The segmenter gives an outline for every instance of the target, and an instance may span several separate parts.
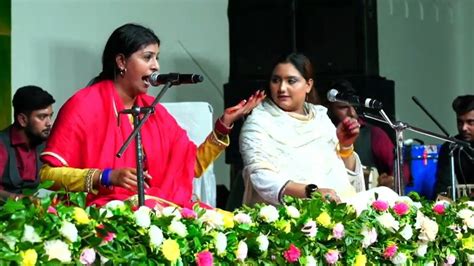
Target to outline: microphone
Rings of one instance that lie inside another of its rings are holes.
[[[328,91],[327,95],[327,99],[331,102],[341,102],[349,104],[355,106],[360,106],[373,109],[382,109],[383,106],[381,102],[377,100],[369,98],[366,98],[360,97],[351,93],[341,93],[336,90],[336,89],[332,89]]]
[[[196,74],[183,74],[177,73],[161,74],[158,72],[153,72],[148,79],[149,83],[153,86],[157,86],[169,82],[173,85],[188,84],[192,84],[201,82],[205,79],[202,75]]]

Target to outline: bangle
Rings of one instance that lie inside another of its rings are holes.
[[[351,145],[347,147],[340,146],[340,145],[338,142],[336,149],[339,156],[344,159],[349,157],[353,154],[354,150],[354,146],[352,145]]]
[[[100,184],[105,187],[109,187],[113,184],[111,184],[110,176],[112,169],[110,168],[105,168],[102,172],[100,178]]]
[[[93,178],[95,174],[98,170],[96,169],[89,169],[86,175],[85,186],[86,193],[87,192],[92,192],[93,190]]]
[[[215,130],[219,133],[223,135],[228,135],[232,129],[233,128],[233,124],[229,127],[224,124],[221,119],[222,117],[216,120],[215,126]]]

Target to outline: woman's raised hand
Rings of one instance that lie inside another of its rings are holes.
[[[358,119],[347,117],[346,117],[337,127],[336,133],[341,147],[347,147],[352,146],[359,134],[360,130],[360,125],[357,120]]]
[[[265,92],[262,90],[258,90],[246,100],[242,100],[241,102],[234,106],[225,109],[224,113],[220,119],[225,126],[231,127],[233,123],[251,112],[257,105],[261,103],[266,96]]]
[[[119,169],[113,169],[110,175],[111,182],[113,186],[119,186],[134,192],[137,192],[137,173],[135,168],[123,168]],[[147,179],[151,179],[151,176],[146,172],[144,172],[144,178],[146,182]],[[149,187],[147,183],[145,182],[144,183],[144,187],[147,188]]]

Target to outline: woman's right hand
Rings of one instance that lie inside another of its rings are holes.
[[[327,188],[319,188],[318,187],[317,192],[319,192],[325,200],[329,201],[333,201],[337,203],[341,203],[341,201],[335,190]]]
[[[137,192],[137,172],[135,168],[123,168],[119,169],[113,169],[110,175],[110,179],[113,186],[119,186],[134,192]],[[145,178],[144,187],[146,188],[150,187],[149,186],[146,181],[147,179],[151,179],[151,176],[146,172],[144,172],[144,180]]]

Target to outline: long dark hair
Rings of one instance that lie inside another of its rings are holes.
[[[307,82],[309,79],[313,79],[313,86],[308,94],[308,98],[307,101],[312,102],[316,102],[316,96],[314,88],[314,69],[312,64],[310,60],[304,55],[300,53],[291,53],[291,54],[281,57],[274,63],[272,70],[279,64],[285,63],[289,63],[293,65],[303,77]],[[270,95],[270,91],[267,91],[267,94]]]
[[[102,73],[89,83],[92,84],[102,80],[114,80],[118,72],[118,68],[116,64],[116,55],[123,54],[127,58],[132,54],[150,44],[156,44],[160,45],[160,40],[151,29],[145,27],[137,24],[128,23],[128,24],[123,25],[116,29],[114,31],[109,38],[105,46],[102,57]]]

